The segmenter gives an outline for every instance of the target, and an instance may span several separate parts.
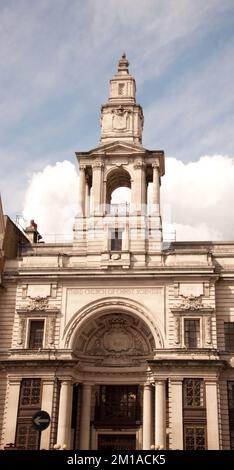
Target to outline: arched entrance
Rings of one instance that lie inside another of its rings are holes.
[[[73,447],[79,449],[122,450],[140,449],[142,445],[143,405],[143,384],[147,381],[148,360],[153,359],[156,346],[155,337],[146,321],[137,314],[129,311],[124,303],[118,307],[114,301],[111,309],[110,302],[107,309],[102,304],[102,310],[94,310],[92,315],[88,315],[73,335],[72,346],[74,355],[78,360],[79,369],[83,375],[83,382],[77,386],[73,404]]]

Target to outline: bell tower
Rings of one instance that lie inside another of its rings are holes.
[[[164,173],[164,152],[160,150],[147,150],[142,146],[143,112],[141,106],[136,103],[136,84],[128,69],[129,63],[124,53],[118,63],[118,68],[117,72],[110,81],[110,88],[108,102],[101,107],[101,132],[100,143],[96,148],[86,152],[76,152],[79,168],[79,210],[75,220],[73,249],[79,258],[79,265],[83,256],[83,264],[88,267],[98,267],[102,269],[117,268],[126,269],[137,267],[153,266],[161,262],[162,240],[162,228],[160,210],[160,180]],[[118,204],[112,204],[112,193],[119,188],[129,188],[131,192],[131,202]]]
[[[119,140],[132,143],[141,144],[142,140],[143,120],[144,122],[142,107],[138,104],[136,104],[136,87],[135,80],[129,73],[128,69],[129,63],[124,53],[118,63],[118,70],[117,72],[110,81],[110,86],[108,102],[101,107],[101,143],[104,143]]]

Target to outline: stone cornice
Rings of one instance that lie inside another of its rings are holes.
[[[162,265],[163,266],[158,266],[153,269],[152,267],[139,269],[130,267],[130,271],[126,272],[119,270],[112,271],[112,276],[121,277],[132,277],[133,275],[139,277],[153,277],[157,276],[157,279],[161,279],[171,277],[172,281],[178,278],[178,280],[188,279],[188,276],[191,277],[207,276],[216,280],[218,279],[217,273],[215,273],[213,268],[205,266],[205,267],[198,266],[194,267],[184,267],[174,266],[169,268]],[[105,273],[99,268],[94,267],[94,268],[87,267],[87,269],[81,268],[67,268],[62,269],[57,267],[53,269],[50,268],[46,269],[44,268],[40,270],[40,274],[38,274],[38,267],[20,268],[20,270],[14,273],[5,271],[5,280],[14,278],[16,279],[20,277],[22,279],[26,282],[27,276],[30,280],[32,276],[38,280],[47,278],[46,277],[58,280],[64,277],[68,279],[72,278],[77,279],[77,276],[86,278],[95,273],[95,275],[101,278],[109,277],[107,273]],[[101,263],[101,256],[100,258],[100,265]]]
[[[152,369],[165,368],[169,368],[167,369],[173,368],[173,370],[181,368],[186,369],[200,368],[217,369],[219,370],[223,368],[230,367],[227,361],[219,359],[204,359],[198,358],[196,359],[161,359],[149,360],[148,363]]]

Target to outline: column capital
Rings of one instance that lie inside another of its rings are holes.
[[[213,386],[218,384],[218,377],[213,377],[215,378],[204,378],[205,385],[208,386]]]
[[[169,377],[170,383],[175,384],[182,384],[182,383],[184,379],[184,377]]]
[[[155,379],[154,382],[155,387],[157,385],[164,385],[164,387],[167,381],[167,379],[165,378],[158,378],[160,379]]]
[[[92,387],[94,384],[94,382],[82,382],[82,386],[88,388],[92,388]]]
[[[143,387],[146,388],[151,388],[152,387],[152,383],[150,382],[145,382],[144,384],[143,382]]]
[[[134,167],[134,169],[140,169],[145,167],[145,162],[144,162],[140,160],[136,160],[133,165]]]
[[[100,169],[104,167],[104,162],[101,160],[95,160],[92,165],[92,168],[95,169]]]
[[[73,378],[68,376],[59,376],[57,377],[60,382],[63,383],[67,383],[71,384],[73,382]]]
[[[9,385],[20,385],[21,381],[25,378],[27,377],[19,377],[13,376],[9,376],[8,379]]]

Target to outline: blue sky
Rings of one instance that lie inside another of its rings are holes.
[[[108,81],[115,72],[118,58],[124,50],[130,62],[130,71],[137,81],[137,101],[143,106],[145,118],[143,145],[149,148],[164,149],[168,157],[173,157],[185,163],[198,161],[201,156],[218,154],[234,158],[234,0],[100,0],[0,0],[0,136],[1,190],[5,212],[12,217],[23,212],[26,189],[33,174],[44,171],[46,165],[68,160],[74,163],[74,152],[95,147],[99,139],[99,106],[108,99]]]

